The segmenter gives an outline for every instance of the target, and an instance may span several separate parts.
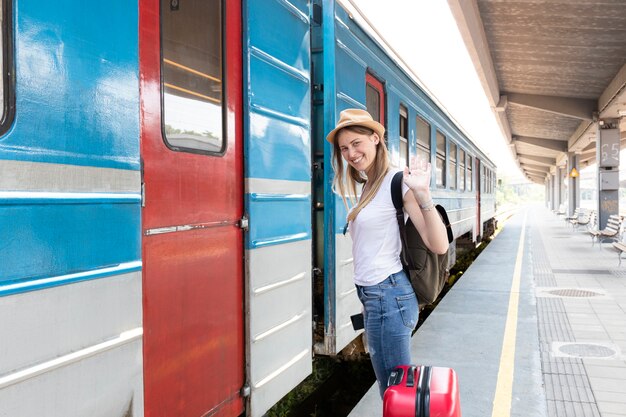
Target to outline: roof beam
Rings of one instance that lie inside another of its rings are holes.
[[[448,3],[466,47],[477,73],[491,107],[495,108],[500,99],[499,83],[496,74],[484,28],[478,7],[477,1],[457,0],[448,0]]]
[[[550,167],[556,165],[556,159],[554,158],[543,157],[531,155],[519,154],[518,155],[520,162],[523,162],[522,159],[526,159],[536,163]]]
[[[550,167],[541,165],[537,165],[525,163],[522,162],[521,165],[523,169],[524,169],[546,173],[550,171]]]
[[[546,177],[537,175],[527,174],[527,178],[536,183],[540,183],[541,184],[545,183],[545,181]]]
[[[626,85],[626,64],[624,64],[607,87],[598,100],[598,105],[601,112],[607,108],[616,97],[619,93],[619,92],[623,90]],[[603,117],[605,116],[602,114],[600,115]],[[607,116],[615,117],[611,115]]]
[[[594,145],[593,149],[586,149],[579,153],[580,157],[585,157],[583,158],[590,157],[595,157],[597,152],[597,151]]]
[[[515,136],[514,139],[517,142],[539,147],[556,151],[561,152],[566,152],[568,145],[567,141],[561,141],[549,139],[537,138],[528,137],[522,136]]]
[[[548,171],[544,171],[529,169],[525,167],[522,168],[524,172],[530,175],[544,176],[548,174],[550,172]]]
[[[501,94],[505,95],[509,104],[514,104],[539,110],[573,118],[589,121],[593,119],[593,113],[597,111],[597,100],[551,96],[516,93],[503,93]]]

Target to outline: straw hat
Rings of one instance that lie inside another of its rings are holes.
[[[372,118],[372,117],[367,111],[359,109],[345,109],[340,114],[340,118],[335,128],[327,135],[326,140],[332,144],[334,143],[336,133],[343,128],[350,126],[362,126],[373,130],[383,140],[385,130],[384,126]]]

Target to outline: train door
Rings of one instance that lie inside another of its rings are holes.
[[[249,398],[248,416],[260,417],[275,403],[312,372],[312,309],[311,280],[312,258],[311,204],[311,93],[310,0],[244,1],[246,24],[244,31],[244,77],[247,86],[244,92],[245,201],[245,210],[250,219],[245,241],[247,335],[246,345]]]
[[[143,169],[143,233],[144,391],[146,416],[237,416],[245,410],[241,392],[245,382],[243,296],[243,232],[239,224],[243,214],[241,115],[241,12],[239,3],[216,0],[191,0],[183,2],[164,0],[141,0],[140,13],[141,146]]]
[[[481,189],[482,185],[481,174],[481,164],[479,158],[475,157],[475,171],[474,169],[475,180],[474,182],[476,190],[476,227],[474,236],[478,237],[477,238],[477,242],[479,242],[482,236],[482,231],[481,208]]]

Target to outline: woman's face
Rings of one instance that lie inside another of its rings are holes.
[[[347,129],[343,129],[338,134],[336,139],[343,158],[347,161],[347,163],[357,170],[367,172],[372,167],[376,157],[377,147],[380,139],[378,135],[374,133],[370,135],[356,132]]]

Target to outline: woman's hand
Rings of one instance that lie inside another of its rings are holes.
[[[431,176],[431,164],[425,160],[412,157],[410,163],[410,169],[405,166],[403,178],[404,182],[413,192],[419,204],[424,204],[431,200],[430,188]]]

